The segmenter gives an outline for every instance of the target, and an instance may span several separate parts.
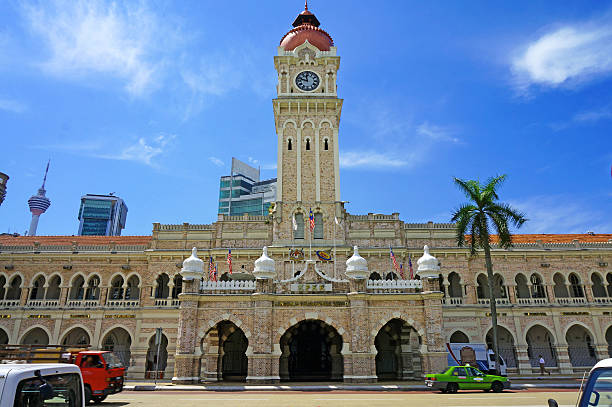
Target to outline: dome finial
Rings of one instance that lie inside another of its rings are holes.
[[[305,11],[308,11],[308,7],[307,0],[305,0]]]

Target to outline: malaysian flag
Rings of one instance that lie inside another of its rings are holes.
[[[390,256],[392,260],[394,269],[397,271],[399,271],[399,267],[397,261],[393,252],[390,246]]]
[[[315,222],[313,213],[311,209],[310,208],[310,213],[309,217],[310,221],[310,228],[311,234],[314,229],[315,227]]]
[[[228,249],[227,261],[229,268],[229,274],[232,274],[232,260],[231,249]]]
[[[413,272],[413,268],[411,260],[411,256],[409,256],[409,265],[410,279],[412,280],[414,277]]]
[[[400,264],[400,273],[401,279],[405,279],[403,268],[403,264]]]
[[[216,276],[215,267],[212,256],[211,256],[209,260],[209,281],[217,281]]]

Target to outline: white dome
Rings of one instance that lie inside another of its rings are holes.
[[[190,280],[202,278],[204,267],[203,268],[204,263],[203,261],[197,257],[197,248],[193,247],[191,256],[184,260],[182,269],[180,273],[183,277],[183,280]]]
[[[424,247],[424,253],[422,257],[417,260],[418,269],[417,270],[417,274],[423,278],[437,278],[439,273],[438,273],[440,269],[439,265],[439,261],[433,256],[429,252],[429,248],[426,244]]]
[[[354,252],[353,256],[349,258],[346,262],[346,271],[345,273],[348,277],[356,279],[364,279],[368,277],[369,273],[368,269],[367,262],[364,258],[359,255],[358,248],[357,246],[354,246]]]
[[[273,279],[276,275],[275,268],[275,264],[274,260],[269,257],[267,253],[267,246],[264,246],[262,256],[255,261],[255,268],[252,274],[258,279]]]

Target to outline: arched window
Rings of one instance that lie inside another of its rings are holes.
[[[4,299],[5,297],[5,293],[6,277],[2,275],[0,275],[0,299]]]
[[[459,298],[463,297],[461,285],[460,278],[459,274],[455,272],[451,272],[448,277],[449,283],[449,296]]]
[[[89,280],[87,286],[87,288],[85,298],[87,300],[98,300],[99,298],[100,290],[99,286],[100,282],[100,278],[97,276],[92,276]]]
[[[45,298],[45,278],[44,276],[40,276],[34,281],[30,294],[30,299],[33,300],[40,300]]]
[[[385,280],[396,280],[398,279],[397,275],[393,272],[386,273]]]
[[[118,275],[113,278],[111,283],[111,287],[109,295],[109,299],[112,300],[119,300],[123,299],[123,287],[124,281],[122,276]]]
[[[607,273],[606,278],[607,284],[608,284],[607,288],[607,292],[609,297],[612,297],[612,273]]]
[[[7,294],[6,299],[9,300],[19,300],[21,295],[21,288],[22,280],[20,276],[16,276],[11,280],[10,285]]]
[[[326,137],[324,140],[324,149],[325,151],[329,150],[328,141],[328,140]]]
[[[377,272],[372,272],[369,276],[369,280],[381,280],[381,277],[379,273]]]
[[[546,298],[546,295],[544,287],[542,281],[541,277],[536,274],[532,274],[530,278],[531,284],[531,294],[532,298]]]
[[[293,150],[292,149],[292,140],[290,139],[289,138],[287,142],[288,150],[289,151]]]
[[[172,291],[172,298],[177,299],[179,294],[182,292],[182,276],[180,275],[176,275],[173,280],[174,281],[174,285]]]
[[[565,279],[565,277],[560,273],[556,273],[553,278],[554,286],[553,288],[555,297],[558,298],[565,298],[569,297],[569,295],[566,284]]]
[[[527,285],[527,281],[526,277],[522,274],[518,273],[515,278],[517,299],[518,298],[523,298],[521,299],[530,298],[530,293],[529,289]]]
[[[70,299],[75,300],[82,300],[84,295],[84,286],[85,282],[83,276],[79,275],[73,280],[72,285],[70,291]]]
[[[169,288],[168,284],[169,282],[169,278],[167,274],[163,273],[162,274],[158,276],[157,281],[156,279],[157,285],[155,291],[155,298],[158,299],[164,299],[168,298],[169,292]]]
[[[53,276],[50,280],[49,286],[46,292],[46,299],[53,300],[57,300],[60,298],[61,290],[61,277],[56,275],[57,276]]]
[[[304,239],[304,217],[302,213],[296,213],[294,216],[295,221],[295,225],[293,233],[294,237],[294,239]]]
[[[308,138],[306,138],[306,150],[310,150],[310,139]]]
[[[323,217],[321,213],[315,213],[314,216],[315,223],[315,227],[313,233],[313,238],[316,239],[323,239],[324,235],[323,224]]]
[[[607,293],[601,278],[598,274],[595,273],[591,275],[592,285],[593,296],[596,297],[606,297]]]
[[[490,298],[489,291],[488,282],[488,278],[483,274],[482,274],[478,276],[477,281],[477,297],[480,299],[486,299]]]
[[[497,298],[507,298],[507,294],[506,287],[504,284],[504,280],[502,276],[499,274],[495,274],[494,277],[493,284],[495,296]]]
[[[569,277],[569,281],[571,286],[571,296],[575,298],[584,297],[584,292],[579,278],[576,274],[572,273]]]
[[[125,290],[125,299],[128,300],[137,300],[140,298],[139,283],[139,277],[135,275],[133,275],[128,279],[127,284],[127,286]]]

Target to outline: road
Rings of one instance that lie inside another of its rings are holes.
[[[187,407],[204,406],[227,407],[372,407],[405,406],[448,407],[479,406],[498,407],[513,406],[546,407],[548,398],[555,398],[561,407],[575,406],[577,391],[522,390],[524,391],[507,391],[500,394],[464,391],[450,395],[427,392],[347,392],[343,391],[323,392],[291,392],[287,391],[269,392],[190,392],[170,391],[140,392],[128,391],[110,397],[100,405],[103,407],[137,406],[164,407]]]

